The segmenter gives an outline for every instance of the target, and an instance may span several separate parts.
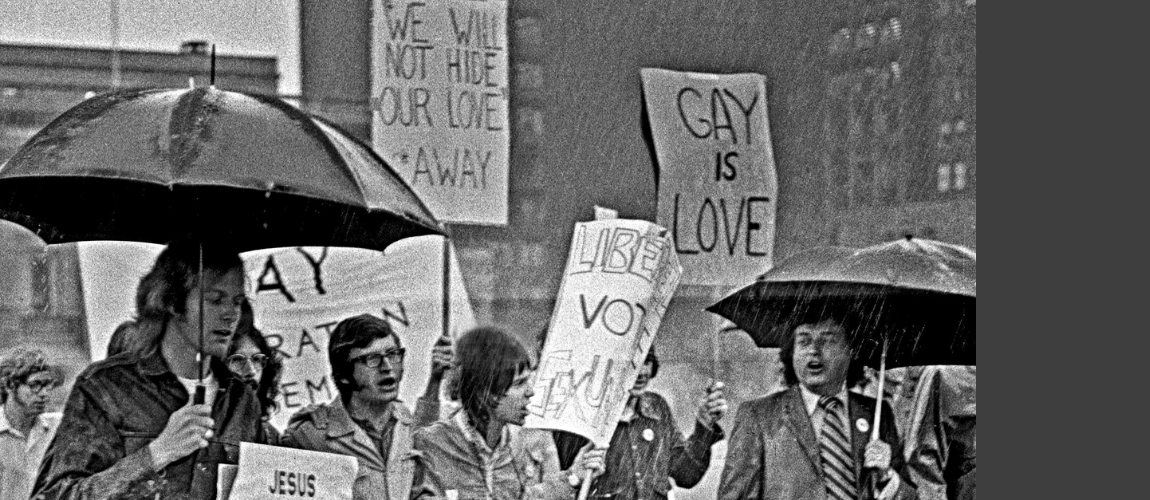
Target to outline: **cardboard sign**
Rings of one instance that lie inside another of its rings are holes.
[[[658,160],[659,174],[657,222],[670,230],[684,269],[683,283],[695,285],[742,285],[772,266],[777,198],[777,180],[769,127],[765,77],[757,74],[720,75],[671,71],[659,69],[641,69],[643,91]]]
[[[534,393],[526,426],[569,431],[586,437],[601,447],[608,445],[633,385],[679,281],[682,270],[665,229],[646,221],[621,219],[576,223],[566,269],[534,381]]]
[[[305,498],[319,500],[350,500],[358,469],[357,459],[351,456],[247,443],[240,443],[239,465],[227,500],[266,500],[296,498]]]
[[[327,354],[328,336],[339,320],[365,312],[387,320],[399,336],[407,352],[404,362],[405,372],[399,398],[412,406],[427,384],[430,368],[430,351],[443,330],[443,285],[444,239],[438,236],[425,236],[397,241],[384,253],[360,249],[313,247],[285,248],[244,253],[248,297],[253,304],[256,325],[283,360],[277,411],[270,422],[282,431],[291,415],[306,405],[329,402],[338,392],[331,378]],[[103,359],[110,333],[118,323],[133,316],[135,288],[141,276],[148,271],[162,247],[157,245],[138,245],[131,261],[124,261],[125,245],[81,244],[81,267],[93,360]],[[450,302],[450,332],[461,332],[474,326],[474,318],[458,263],[451,251],[449,291]]]
[[[506,0],[433,0],[429,1],[373,0],[372,72],[372,141],[374,149],[396,170],[440,221],[495,225],[507,225],[510,130],[508,113],[510,98],[508,74],[507,7]]]

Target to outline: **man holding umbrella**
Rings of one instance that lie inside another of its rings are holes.
[[[743,403],[738,410],[719,487],[719,498],[726,500],[753,498],[789,500],[794,499],[909,499],[917,497],[914,488],[905,479],[902,456],[891,451],[902,447],[893,422],[888,418],[881,421],[880,440],[868,442],[874,399],[847,391],[848,383],[862,379],[862,365],[851,362],[856,328],[845,313],[813,307],[795,317],[781,348],[780,357],[788,389]],[[867,469],[878,471],[877,496],[869,488]],[[884,413],[890,414],[889,406],[884,403]]]
[[[237,464],[240,441],[264,443],[261,406],[254,391],[240,379],[232,376],[222,360],[226,356],[239,320],[244,293],[243,265],[238,253],[219,246],[181,240],[170,244],[160,253],[152,269],[141,279],[137,292],[137,330],[130,350],[88,366],[78,377],[67,401],[57,435],[46,451],[32,495],[37,500],[99,498],[136,499],[215,499],[218,464]],[[202,402],[193,397],[199,385],[206,386]]]

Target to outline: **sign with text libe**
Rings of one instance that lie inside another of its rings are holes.
[[[526,427],[564,430],[584,436],[601,446],[608,445],[633,385],[679,281],[682,271],[673,245],[664,228],[644,220],[609,219],[576,224],[561,286],[534,381],[533,394]]]

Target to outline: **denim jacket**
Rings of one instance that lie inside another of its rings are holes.
[[[338,397],[328,404],[309,406],[292,416],[280,444],[287,447],[347,455],[356,457],[359,465],[356,481],[353,487],[354,500],[377,499],[406,499],[410,496],[415,464],[412,448],[412,435],[414,431],[435,421],[439,412],[439,402],[419,398],[417,403],[414,417],[402,402],[396,401],[391,404],[392,414],[396,421],[388,448],[388,456],[383,456],[377,443],[358,425],[351,418],[341,399]]]
[[[153,470],[151,454],[147,447],[163,430],[171,414],[188,403],[189,395],[158,351],[141,357],[133,353],[124,353],[92,364],[78,376],[66,404],[58,431],[41,464],[33,495],[35,500],[215,499],[218,464],[237,464],[240,441],[266,443],[262,425],[260,404],[252,387],[233,377],[221,362],[213,360],[213,371],[220,388],[214,399],[212,414],[215,424],[214,436],[207,447],[176,461],[159,471]]]

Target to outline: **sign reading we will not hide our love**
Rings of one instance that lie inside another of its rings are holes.
[[[633,385],[679,281],[682,270],[665,229],[647,221],[618,219],[576,223],[567,265],[534,382],[534,395],[530,405],[526,427],[564,430],[584,436],[600,446],[608,445]]]
[[[508,77],[507,0],[372,0],[372,136],[374,149],[390,163],[440,221],[501,226],[507,224],[510,134],[508,113],[511,94]]]
[[[734,74],[724,75],[684,72],[646,68],[641,70],[644,97],[657,156],[659,171],[657,222],[671,231],[675,249],[682,260],[684,270],[683,283],[695,285],[741,285],[772,265],[777,201],[777,179],[769,126],[765,76],[757,74]]]

